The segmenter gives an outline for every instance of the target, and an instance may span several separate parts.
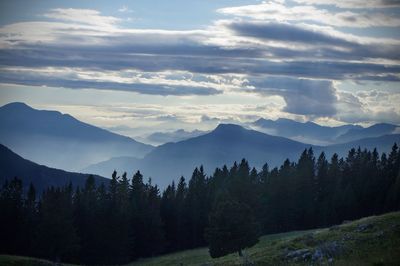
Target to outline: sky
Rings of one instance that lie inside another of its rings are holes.
[[[400,124],[400,0],[287,0],[255,1],[233,0],[75,1],[15,0],[0,2],[0,105],[20,101],[40,109],[58,110],[70,114],[83,121],[122,134],[139,138],[156,131],[189,130],[209,130],[221,123],[247,124],[262,117],[268,119],[288,118],[303,122],[312,121],[325,125],[388,123]]]

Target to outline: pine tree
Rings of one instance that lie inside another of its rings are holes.
[[[251,208],[247,205],[243,203],[240,203],[228,197],[224,199],[221,199],[212,211],[210,215],[210,224],[205,234],[209,244],[209,252],[211,257],[215,258],[223,256],[234,252],[238,252],[239,256],[242,256],[242,249],[253,246],[258,242],[259,226],[252,214]]]
[[[0,242],[0,252],[8,254],[17,254],[21,251],[20,246],[24,240],[23,231],[23,222],[24,218],[23,215],[24,213],[23,208],[22,181],[15,176],[10,182],[6,181],[3,186],[1,191],[0,198],[1,222],[2,226],[0,228],[1,241]]]
[[[207,225],[208,221],[209,203],[208,199],[207,182],[202,165],[200,168],[201,169],[195,168],[192,177],[189,182],[189,185],[186,200],[186,211],[188,214],[188,236],[190,243],[190,247],[196,247],[201,246],[205,244],[204,233],[204,229]]]
[[[52,187],[48,189],[43,193],[40,208],[40,217],[36,242],[36,246],[39,256],[56,261],[75,262],[79,251],[79,240],[73,222],[72,193],[72,186],[70,185],[62,188],[56,188]]]

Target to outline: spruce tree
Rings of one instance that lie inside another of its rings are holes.
[[[254,217],[250,207],[244,203],[240,203],[228,197],[219,201],[219,202],[212,211],[210,215],[210,226],[206,229],[205,234],[209,244],[209,252],[211,257],[214,258],[224,256],[231,253],[238,252],[239,256],[242,256],[242,249],[253,246],[258,242],[259,226]]]

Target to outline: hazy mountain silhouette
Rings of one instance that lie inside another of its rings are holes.
[[[261,118],[252,124],[259,130],[267,134],[280,136],[303,142],[318,145],[327,145],[337,143],[337,137],[346,133],[351,130],[358,130],[364,129],[360,126],[356,125],[346,125],[335,127],[322,126],[312,122],[307,122],[303,123],[288,119],[282,118],[275,120],[269,120]]]
[[[341,156],[345,156],[349,149],[358,147],[372,149],[377,147],[380,153],[389,151],[394,142],[400,143],[400,135],[390,135],[359,140],[347,143],[325,146],[319,146],[307,144],[280,137],[268,135],[254,130],[249,130],[237,125],[227,124],[220,124],[216,129],[205,135],[174,143],[168,143],[157,147],[142,159],[128,158],[130,157],[117,158],[93,165],[84,170],[109,177],[114,169],[121,172],[126,171],[130,174],[139,169],[147,177],[152,177],[154,182],[162,187],[169,183],[172,179],[176,179],[182,175],[189,178],[195,166],[203,164],[207,173],[211,174],[216,167],[220,167],[225,164],[231,164],[244,158],[248,159],[251,165],[260,168],[266,162],[272,167],[281,165],[286,158],[297,160],[301,152],[306,148],[313,147],[317,157],[321,151],[326,151],[328,158],[336,152]]]
[[[25,159],[15,153],[3,145],[0,144],[0,184],[1,186],[6,179],[10,180],[14,177],[18,177],[23,181],[23,185],[25,189],[32,183],[38,192],[50,186],[61,186],[68,185],[70,181],[74,187],[78,186],[83,187],[88,176],[87,174],[68,172],[62,170],[46,167],[48,166],[39,165],[31,161]],[[98,176],[94,176],[97,183],[99,184],[103,182],[108,185],[109,179]]]
[[[121,171],[127,171],[131,174],[135,170],[140,169],[145,175],[153,178],[154,182],[162,186],[183,175],[188,177],[196,166],[204,165],[206,172],[212,173],[216,167],[246,158],[253,165],[260,167],[266,162],[272,165],[276,165],[280,164],[287,158],[297,158],[300,152],[311,145],[305,144],[281,137],[272,136],[253,130],[249,130],[237,125],[229,124],[220,124],[216,129],[204,135],[175,143],[168,143],[157,147],[142,159],[138,160],[123,158],[116,158],[111,161],[106,161],[86,168],[85,171],[101,174],[109,176],[114,169]],[[120,168],[114,168],[114,164],[120,166]]]
[[[204,131],[197,130],[191,131],[185,131],[184,129],[180,129],[172,132],[156,132],[146,137],[146,140],[150,143],[157,145],[164,144],[170,142],[176,142],[195,137],[206,134],[208,132]]]
[[[108,131],[82,122],[69,115],[54,111],[47,111],[37,110],[30,107],[23,103],[11,103],[0,107],[0,142],[9,147],[22,156],[30,160],[53,167],[76,171],[88,165],[118,156],[125,156],[142,157],[154,147],[136,141],[128,137],[122,136]]]
[[[346,156],[348,151],[352,148],[356,149],[359,147],[363,149],[373,150],[376,147],[379,153],[385,152],[386,153],[390,152],[392,147],[394,143],[400,144],[400,134],[390,134],[387,135],[376,137],[360,139],[340,144],[336,144],[327,146],[320,149],[316,149],[316,152],[325,151],[329,157],[334,153],[337,153],[342,156]]]
[[[400,127],[396,126],[396,125],[384,123],[379,123],[381,124],[376,124],[366,128],[355,128],[351,129],[347,132],[339,136],[337,139],[338,142],[347,142],[359,139],[367,138],[376,137],[384,135],[396,133],[400,133]]]

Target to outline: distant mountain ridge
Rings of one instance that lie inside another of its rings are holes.
[[[139,170],[162,187],[183,175],[188,178],[195,167],[203,165],[207,173],[211,174],[216,168],[246,158],[252,166],[260,167],[266,162],[272,167],[282,164],[285,159],[296,160],[304,149],[312,147],[316,155],[325,150],[329,158],[335,152],[344,157],[349,149],[358,147],[372,149],[377,147],[379,152],[388,152],[395,141],[400,144],[400,134],[392,134],[398,132],[398,126],[389,124],[377,124],[368,128],[352,125],[333,127],[322,126],[312,122],[302,123],[287,119],[270,120],[260,119],[253,123],[252,127],[261,129],[269,134],[232,124],[221,124],[209,132],[195,131],[201,135],[176,142],[171,142],[155,147],[138,142],[128,137],[122,136],[79,121],[71,116],[54,111],[42,111],[36,110],[22,103],[11,103],[0,108],[0,142],[25,158],[51,167],[74,171],[83,171],[109,177],[114,170],[121,172],[125,171],[130,175]],[[171,133],[185,134],[187,132],[179,130]],[[316,140],[309,145],[307,139]]]
[[[23,103],[11,103],[0,107],[0,142],[14,150],[22,156],[38,163],[47,165],[52,167],[75,171],[80,169],[88,165],[118,156],[125,156],[142,157],[154,148],[150,145],[147,145],[134,140],[82,122],[69,115],[54,111],[36,110]]]
[[[31,161],[25,159],[15,153],[5,146],[0,144],[0,185],[2,185],[5,180],[10,180],[15,177],[17,177],[23,181],[23,185],[25,190],[28,188],[31,182],[35,187],[37,192],[40,192],[46,188],[52,186],[57,187],[67,185],[71,182],[74,187],[83,187],[89,174],[76,173],[68,172],[63,170],[51,168],[41,165],[39,165]],[[100,176],[94,175],[95,180],[98,184],[103,183],[107,185],[110,180]]]
[[[105,175],[110,175],[114,169],[120,172],[126,171],[130,176],[134,171],[139,170],[147,177],[152,177],[153,181],[162,187],[166,185],[172,180],[182,176],[189,177],[195,167],[203,165],[207,173],[211,174],[215,168],[246,158],[252,166],[260,168],[264,163],[268,163],[271,167],[281,165],[285,159],[297,160],[304,149],[312,147],[316,156],[324,150],[328,158],[335,153],[345,157],[350,149],[358,147],[372,149],[377,147],[379,152],[386,152],[390,150],[394,142],[400,143],[400,135],[396,134],[364,139],[347,143],[324,146],[311,145],[291,140],[287,138],[268,135],[257,131],[246,129],[240,126],[231,124],[221,124],[208,134],[174,143],[168,143],[157,147],[142,159],[128,158],[130,157],[117,158],[96,164],[84,169],[85,171]]]
[[[392,134],[397,131],[396,130],[396,129],[400,129],[400,127],[397,126],[392,124],[383,123],[379,123],[366,128],[353,128],[338,137],[337,140],[339,142],[347,142],[365,138],[377,137],[383,135]],[[400,134],[400,131],[396,132]]]
[[[366,128],[356,125],[351,125],[351,124],[333,127],[326,126],[322,126],[312,122],[307,122],[303,123],[288,119],[281,118],[274,120],[265,119],[261,118],[251,124],[258,130],[268,134],[281,136],[295,140],[316,145],[321,145],[325,146],[328,145],[348,142],[365,138],[376,137],[396,133],[396,129],[400,127],[396,125],[388,124],[376,124]]]
[[[143,172],[145,176],[149,176],[153,178],[154,182],[162,186],[167,184],[173,179],[175,179],[183,175],[187,178],[192,172],[195,167],[203,165],[207,173],[212,173],[216,167],[220,167],[225,164],[230,164],[243,158],[248,159],[251,164],[257,166],[261,166],[267,162],[272,165],[277,165],[283,162],[287,158],[296,158],[302,150],[312,146],[281,137],[272,136],[253,130],[249,130],[237,125],[229,124],[221,124],[209,133],[193,138],[174,143],[167,143],[156,148],[142,159],[136,160],[127,158],[115,159],[97,164],[84,169],[86,171],[96,173],[109,174],[115,169],[121,172],[126,171],[130,174],[139,169]],[[117,165],[121,168],[113,168],[112,165]]]
[[[157,132],[153,133],[146,137],[146,139],[149,143],[153,143],[157,145],[162,144],[164,144],[170,142],[176,142],[195,137],[208,133],[208,131],[195,130],[191,131],[187,131],[183,129],[181,129],[171,132]]]

